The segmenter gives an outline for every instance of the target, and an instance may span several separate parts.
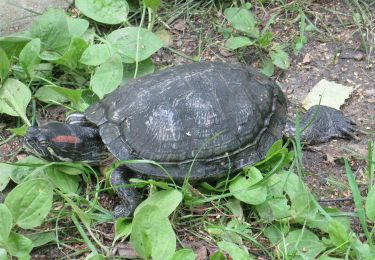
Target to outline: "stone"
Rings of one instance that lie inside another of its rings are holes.
[[[72,4],[73,0],[0,0],[0,36],[4,36],[20,31],[27,29],[35,18],[49,8],[61,8],[66,9]]]

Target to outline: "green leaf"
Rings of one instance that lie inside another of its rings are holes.
[[[273,64],[281,69],[283,69],[285,70],[289,68],[290,64],[290,62],[289,57],[287,53],[281,49],[277,48],[274,49],[274,50],[270,52],[270,56]]]
[[[46,175],[44,172],[43,167],[37,167],[43,165],[47,162],[36,157],[32,155],[20,160],[14,165],[10,165],[11,167],[11,175],[10,173],[11,178],[15,183],[19,184],[29,179],[42,178]],[[26,166],[21,166],[17,165],[18,163],[24,165],[30,165],[30,167]]]
[[[13,256],[19,257],[23,257],[28,255],[31,252],[32,248],[32,241],[26,237],[20,234],[12,232],[9,237],[8,242],[9,253]]]
[[[321,253],[325,248],[323,244],[315,234],[310,231],[306,229],[300,229],[289,232],[285,240],[280,242],[279,247],[281,252],[287,252],[288,256],[293,257],[300,256],[306,259],[313,259]]]
[[[350,245],[350,243],[353,239],[353,237],[349,234],[349,230],[343,225],[338,221],[334,220],[330,220],[328,224],[328,232],[330,240],[335,246],[340,247],[346,244]]]
[[[0,229],[0,247],[4,247],[7,243],[9,235],[13,226],[13,220],[12,215],[10,211],[7,207],[6,205],[1,203],[0,206],[0,224],[1,222]]]
[[[121,238],[127,238],[131,233],[132,226],[132,222],[130,218],[117,218],[115,224],[115,235],[114,242]]]
[[[107,40],[110,42],[120,55],[123,62],[128,63],[132,63],[136,61],[142,61],[148,58],[163,46],[163,42],[153,33],[143,28],[137,27],[128,27],[120,29],[114,31],[107,36]]]
[[[267,188],[264,184],[259,187],[255,188],[250,188],[264,178],[263,177],[260,171],[254,167],[250,167],[245,174],[245,176],[240,176],[236,178],[229,184],[229,189],[233,196],[239,200],[252,205],[258,205],[262,203],[266,200],[267,194]]]
[[[69,32],[70,36],[80,37],[86,32],[89,27],[89,23],[88,21],[84,19],[78,18],[67,17],[67,20]]]
[[[273,63],[271,59],[267,58],[268,59],[264,59],[262,63],[262,67],[261,72],[266,75],[270,77],[271,76],[275,73],[274,72],[275,68]]]
[[[174,254],[169,260],[194,260],[196,259],[196,255],[193,250],[189,249],[183,249],[176,251]]]
[[[160,4],[161,0],[144,0],[144,5],[145,3],[146,7],[150,8],[154,11],[156,11],[158,8]]]
[[[76,0],[75,5],[83,14],[92,19],[99,22],[106,24],[118,24],[126,21],[129,10],[129,7],[126,1],[122,0]]]
[[[99,98],[103,98],[105,94],[111,93],[113,91],[119,86],[122,80],[123,74],[123,66],[119,55],[115,54],[108,60],[99,66],[92,78],[91,83],[93,92],[99,96]]]
[[[251,257],[247,251],[247,250],[239,248],[236,244],[230,242],[222,241],[217,243],[218,247],[222,250],[228,253],[233,260],[242,260],[255,259]]]
[[[254,42],[249,39],[248,37],[238,36],[236,37],[232,37],[228,39],[225,43],[225,47],[230,48],[228,49],[234,50],[243,47],[252,45]]]
[[[10,176],[13,169],[13,165],[5,164],[7,163],[1,163],[0,161],[0,192],[4,190],[8,184],[10,180]]]
[[[26,85],[21,82],[17,80],[12,78],[8,78],[2,87],[0,85],[0,113],[4,113],[13,116],[18,116],[22,118],[29,126],[30,124],[26,116],[26,109],[31,99],[31,93],[29,89]]]
[[[63,65],[73,70],[77,68],[80,59],[83,53],[88,46],[88,44],[83,39],[78,37],[74,37],[72,40],[70,45],[67,51],[60,57],[56,60],[53,62],[58,64]]]
[[[227,8],[224,12],[224,14],[233,27],[238,30],[245,33],[249,36],[253,38],[258,38],[259,36],[259,31],[257,27],[257,21],[254,15],[248,10],[244,8],[240,8],[235,7],[231,8]]]
[[[113,55],[114,51],[111,45],[107,44],[95,44],[90,46],[84,51],[84,52],[81,57],[80,62],[87,65],[97,66],[105,62],[106,61]]]
[[[9,60],[13,57],[18,57],[20,52],[24,47],[30,40],[30,36],[28,32],[24,32],[22,35],[22,33],[20,34],[3,37],[0,37],[0,48],[3,49]]]
[[[373,222],[375,222],[375,185],[373,185],[370,190],[366,198],[365,207],[367,218],[371,220]]]
[[[5,80],[8,75],[10,68],[11,65],[6,53],[5,52],[1,47],[0,50],[0,83]]]
[[[154,260],[163,260],[173,255],[176,248],[176,238],[168,219],[158,207],[151,205],[143,206],[134,217],[132,226],[131,241],[135,249],[140,256],[144,258],[151,258]]]
[[[277,245],[278,242],[283,238],[283,234],[281,230],[275,226],[269,226],[263,230],[264,234],[272,244],[273,245]]]
[[[79,192],[79,185],[81,180],[80,176],[76,175],[70,175],[66,174],[63,172],[59,171],[59,167],[52,167],[48,168],[47,174],[50,179],[56,187],[62,191],[62,192],[67,194],[74,193],[78,194]]]
[[[0,249],[0,260],[9,260],[7,253],[7,251],[5,249],[1,248]]]
[[[268,31],[266,32],[259,37],[258,42],[259,46],[262,48],[266,48],[272,43],[273,37],[273,33]]]
[[[135,76],[139,77],[151,74],[155,71],[155,66],[152,61],[151,59],[147,59],[143,61],[138,63],[138,68],[137,75]],[[134,79],[135,71],[136,67],[135,63],[127,63],[125,64],[124,65],[124,69],[123,76],[122,85],[126,84],[128,81]]]
[[[40,100],[47,103],[55,103],[53,102],[63,103],[67,101],[71,101],[73,104],[77,104],[81,102],[81,98],[83,91],[82,89],[73,89],[67,88],[51,85],[46,85],[40,88],[39,88],[35,94],[35,97]]]
[[[39,247],[51,242],[53,242],[57,240],[56,237],[56,233],[53,231],[47,231],[47,232],[28,234],[27,235],[27,236],[32,242],[33,247]]]
[[[36,38],[38,39],[34,39],[25,45],[19,56],[19,60],[21,65],[25,72],[29,75],[31,75],[33,71],[37,66],[40,62],[40,60],[39,56],[41,47],[41,43],[40,39]]]
[[[154,206],[159,208],[160,212],[163,216],[168,217],[176,208],[181,202],[182,200],[182,193],[177,190],[173,189],[169,189],[171,190],[167,190],[159,191],[154,193],[140,204],[136,209],[133,215],[137,215],[142,208],[148,206]]]
[[[66,49],[69,45],[71,40],[68,24],[65,12],[59,9],[49,9],[41,16],[36,19],[31,28],[31,34],[33,38],[39,38],[42,43],[42,50],[57,51],[62,51]]]
[[[212,255],[210,256],[210,260],[226,260],[226,257],[219,251],[216,252]]]
[[[281,220],[290,216],[291,214],[289,203],[287,199],[285,198],[274,197],[272,198],[268,198],[265,202],[261,204],[256,206],[256,209],[259,215],[262,219],[264,221],[271,222],[275,220]]]
[[[27,229],[33,228],[43,223],[44,218],[46,217],[50,210],[52,205],[53,188],[48,180],[42,179],[35,179],[24,182],[16,187],[9,193],[4,202],[12,213],[15,224],[22,228]]]

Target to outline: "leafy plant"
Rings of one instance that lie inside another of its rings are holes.
[[[231,27],[235,29],[230,38],[226,40],[225,45],[228,49],[233,50],[250,46],[253,46],[262,52],[268,53],[268,58],[262,58],[263,62],[263,67],[262,72],[267,75],[271,76],[274,72],[274,66],[284,70],[288,69],[290,65],[289,56],[284,50],[284,46],[273,42],[274,36],[272,32],[268,31],[268,26],[273,22],[271,18],[266,27],[260,32],[258,28],[258,23],[254,14],[250,11],[251,5],[249,5],[228,8],[223,12]]]

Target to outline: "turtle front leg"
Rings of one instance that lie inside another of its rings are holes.
[[[125,176],[124,171],[124,166],[120,166],[111,173],[110,182],[113,188],[120,198],[121,200],[121,204],[116,206],[114,211],[114,215],[116,219],[120,217],[127,217],[131,216],[134,212],[136,208],[142,201],[142,197],[135,187],[130,186],[129,176]]]
[[[349,139],[355,137],[355,133],[357,130],[356,124],[352,120],[348,118],[339,110],[326,106],[321,105],[311,107],[301,118],[301,129],[305,131],[303,131],[301,137],[301,142],[308,144],[314,144],[326,142],[333,138],[345,138]],[[286,127],[287,131],[294,130],[294,127],[288,123]]]
[[[89,127],[93,126],[93,123],[89,121],[83,113],[77,112],[71,113],[73,114],[68,115],[65,121],[67,124],[74,125],[85,126],[89,126]]]

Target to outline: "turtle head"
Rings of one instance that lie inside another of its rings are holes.
[[[74,161],[95,164],[104,159],[107,155],[106,149],[101,139],[97,129],[93,128],[76,125],[72,125],[55,122],[39,127],[30,127],[27,132],[25,138],[25,146],[30,152],[50,161]]]

